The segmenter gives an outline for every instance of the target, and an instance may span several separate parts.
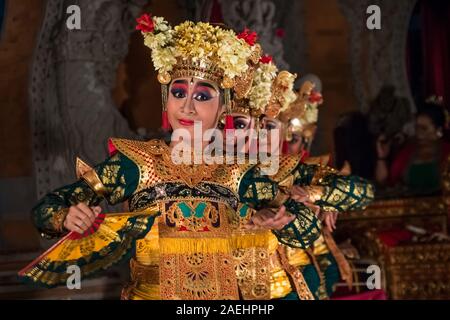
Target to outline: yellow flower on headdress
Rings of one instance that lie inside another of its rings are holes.
[[[262,113],[268,104],[271,96],[272,84],[278,70],[271,58],[268,60],[266,55],[266,59],[262,58],[256,70],[255,75],[253,81],[252,87],[249,94],[249,107],[256,109],[260,109]]]
[[[237,40],[234,33],[225,36],[222,40],[222,44],[219,48],[217,53],[219,57],[219,61],[218,65],[224,70],[224,75],[232,79],[237,76],[245,72],[248,68],[247,61],[251,54],[251,50],[249,46],[241,39]]]
[[[277,78],[279,84],[282,88],[280,97],[278,99],[281,104],[281,107],[280,112],[284,112],[297,98],[297,96],[294,91],[294,82],[296,78],[296,75],[286,71],[281,71]]]
[[[252,46],[242,38],[238,38],[236,34],[231,30],[225,30],[217,26],[202,22],[195,23],[190,21],[187,21],[173,28],[162,17],[154,17],[146,14],[136,20],[139,22],[137,29],[141,31],[144,37],[144,44],[152,50],[152,60],[156,69],[161,74],[166,74],[170,76],[170,72],[176,68],[185,68],[188,72],[193,70],[197,67],[202,68],[205,74],[211,73],[215,80],[221,78],[231,81],[246,72],[248,68],[248,61],[254,52],[252,50]],[[190,68],[189,63],[194,63]]]

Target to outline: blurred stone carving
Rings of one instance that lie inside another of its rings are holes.
[[[148,0],[98,0],[94,1],[86,0],[74,1],[81,9],[81,30],[68,30],[65,23],[67,6],[75,3],[69,1],[49,0],[46,5],[45,14],[35,50],[29,89],[30,97],[30,113],[32,129],[33,158],[37,190],[37,196],[41,197],[50,190],[74,180],[75,176],[75,159],[77,155],[91,163],[96,163],[103,160],[107,156],[106,147],[107,138],[112,136],[131,137],[136,136],[129,128],[126,120],[121,115],[111,96],[119,63],[125,56],[128,50],[128,37],[134,29],[134,20]]]

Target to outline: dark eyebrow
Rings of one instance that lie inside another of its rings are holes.
[[[211,84],[207,82],[199,82],[198,81],[197,86],[203,86],[208,87],[215,90],[216,92],[217,90],[218,89]]]
[[[183,84],[187,85],[188,83],[188,81],[186,80],[176,80],[171,84]]]

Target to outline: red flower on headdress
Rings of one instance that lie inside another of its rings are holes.
[[[275,32],[275,35],[280,38],[284,38],[285,34],[285,30],[282,28],[277,28]]]
[[[237,38],[240,39],[244,39],[245,42],[251,46],[253,46],[255,43],[258,37],[256,32],[252,32],[247,28],[245,28],[244,31],[237,35]]]
[[[154,24],[150,14],[143,14],[142,16],[136,19],[136,21],[138,24],[136,26],[136,30],[139,30],[146,33],[150,33],[154,31]]]
[[[265,55],[260,58],[260,62],[263,64],[267,64],[272,62],[273,61],[273,57],[269,55]]]
[[[309,102],[314,103],[319,103],[324,100],[320,92],[315,91],[311,91],[310,95],[309,96]]]

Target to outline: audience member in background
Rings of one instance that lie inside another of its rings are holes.
[[[439,191],[441,186],[441,173],[446,165],[450,150],[450,144],[446,142],[443,138],[446,125],[446,113],[442,106],[432,103],[427,102],[418,111],[415,122],[416,130],[414,139],[396,154],[390,166],[385,162],[391,151],[391,143],[382,136],[377,140],[377,152],[378,158],[376,170],[376,178],[378,183],[385,184],[393,186],[402,185],[406,186],[409,194],[416,195],[432,194]]]

